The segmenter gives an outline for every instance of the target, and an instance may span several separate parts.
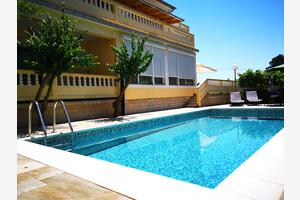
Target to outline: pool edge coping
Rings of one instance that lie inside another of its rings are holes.
[[[169,114],[171,113],[163,113],[159,116],[144,116],[143,115],[141,119],[130,119],[126,121],[114,122],[115,123],[96,125],[90,126],[89,128],[85,127],[79,128],[73,132],[75,133],[75,134],[79,132],[86,131],[92,131],[98,128],[112,127],[115,126],[124,124],[124,125],[136,122],[142,122],[142,121],[154,119],[180,115],[181,114],[185,114],[192,113],[200,111],[215,109],[256,109],[254,108],[263,109],[283,109],[284,111],[284,107],[277,107],[257,106],[246,106],[248,107],[240,106],[230,106],[231,105],[227,104],[225,105],[210,106],[204,107],[197,107],[192,109],[194,110],[190,110],[170,109],[172,110],[176,110],[175,113]],[[45,136],[43,135],[35,135],[33,136],[29,136],[22,138],[17,139],[19,140],[26,140],[42,138]],[[48,137],[55,137],[62,134],[70,134],[70,130],[67,131],[51,133]],[[138,116],[145,113],[139,113],[135,114],[131,114],[125,116]],[[154,111],[149,113],[163,112],[165,112],[163,111]],[[170,111],[168,110],[164,110],[166,111]],[[91,120],[87,120],[85,121],[89,121]],[[228,106],[230,107],[225,107]]]

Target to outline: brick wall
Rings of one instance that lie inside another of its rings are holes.
[[[71,121],[75,121],[91,119],[99,118],[104,117],[111,117],[113,113],[113,106],[112,104],[114,100],[112,99],[107,99],[105,100],[95,100],[73,101],[64,101],[65,105],[69,113]],[[28,126],[28,111],[29,103],[17,103],[17,123],[18,129],[27,128]],[[53,107],[54,103],[50,102],[47,109],[44,120],[47,125],[52,125],[53,121]],[[62,108],[60,104],[58,104],[56,109],[56,113],[57,117],[56,116],[57,123],[65,123],[67,122]],[[34,111],[34,107],[33,105],[32,120],[33,126],[36,126],[38,124],[38,120],[36,112]]]
[[[170,109],[180,108],[185,106],[191,97],[187,96],[188,97],[183,97],[163,98],[144,99],[130,100],[126,100],[126,112],[127,114],[131,114],[145,112],[156,111]]]
[[[104,100],[92,100],[64,101],[65,105],[69,113],[71,121],[76,121],[92,119],[107,117],[111,117],[113,113],[113,99],[108,99]],[[188,101],[191,97],[186,97],[162,98],[149,99],[129,100],[126,101],[126,110],[127,114],[155,111],[162,110],[178,108],[184,107]],[[17,125],[18,129],[28,129],[28,112],[29,102],[23,103],[19,102],[17,105]],[[45,114],[45,121],[46,125],[53,125],[53,102],[49,102],[47,110]],[[58,103],[56,111],[57,115],[56,119],[57,123],[67,123],[62,107]],[[33,127],[38,125],[38,119],[33,105],[32,118],[32,125]]]

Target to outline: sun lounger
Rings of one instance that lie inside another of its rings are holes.
[[[240,92],[230,92],[230,101],[231,105],[239,105],[244,103],[244,100],[241,99],[241,95]]]
[[[248,102],[253,103],[258,103],[262,102],[262,99],[258,99],[257,92],[255,91],[246,91],[246,98]]]

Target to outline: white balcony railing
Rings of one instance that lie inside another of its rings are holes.
[[[99,98],[116,97],[119,91],[117,77],[113,76],[98,75],[86,74],[68,73],[64,73],[54,81],[50,99],[72,99],[95,98]],[[17,70],[17,91],[18,101],[29,101],[33,100],[38,89],[40,85],[42,77],[41,77],[32,70]],[[42,97],[44,97],[46,92],[47,87],[43,91]]]

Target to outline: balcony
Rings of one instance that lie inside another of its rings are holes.
[[[174,24],[170,25],[166,23],[155,18],[133,9],[122,4],[114,1],[108,0],[65,0],[66,4],[68,8],[79,13],[80,13],[103,20],[128,28],[138,31],[167,40],[171,42],[177,43],[186,46],[194,48],[194,36],[188,32],[189,30],[188,26],[181,23]],[[62,0],[44,0],[57,5],[61,4]]]
[[[175,23],[177,24],[172,24],[173,27],[174,25],[174,27],[179,29],[185,32],[189,33],[189,26],[186,25],[181,23]]]
[[[89,99],[108,98],[117,97],[119,90],[119,86],[117,81],[117,77],[113,76],[95,75],[88,74],[68,73],[64,73],[54,81],[52,91],[50,95],[50,99]],[[17,97],[18,101],[31,101],[33,100],[40,85],[41,79],[38,74],[31,70],[23,70],[17,69]],[[43,99],[46,94],[47,85],[41,96]]]

